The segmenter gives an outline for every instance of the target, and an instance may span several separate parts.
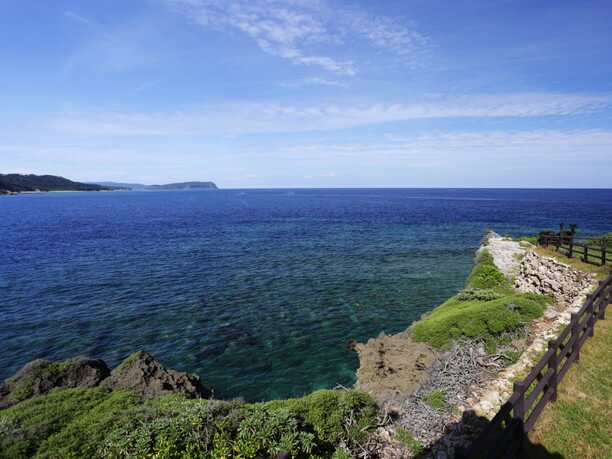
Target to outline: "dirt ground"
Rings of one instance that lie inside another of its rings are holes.
[[[355,388],[369,393],[378,398],[385,398],[392,395],[410,392],[424,381],[427,375],[426,371],[438,358],[437,352],[424,343],[415,342],[410,338],[409,333],[407,331],[392,335],[381,334],[376,338],[371,339],[366,343],[358,343],[354,349],[359,353],[360,366],[357,372],[357,381]]]

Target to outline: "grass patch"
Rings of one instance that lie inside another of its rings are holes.
[[[400,426],[396,428],[395,439],[401,443],[407,446],[412,454],[416,456],[423,452],[423,446],[421,442],[414,438],[408,430]]]
[[[603,458],[612,456],[612,421],[610,415],[612,411],[612,365],[612,319],[607,319],[596,323],[594,337],[588,338],[581,350],[580,362],[572,366],[559,386],[557,402],[548,404],[529,435],[530,439],[536,446],[527,446],[525,457],[534,458],[543,457],[542,446],[548,451],[548,458],[552,452],[566,457]]]
[[[294,457],[346,457],[347,450],[338,449],[338,445],[344,445],[349,449],[364,441],[377,423],[376,403],[369,395],[353,391],[319,391],[302,398],[247,405],[241,401],[210,401],[187,399],[179,394],[148,400],[131,391],[109,391],[101,388],[91,389],[78,388],[53,391],[48,395],[27,400],[0,412],[0,458],[115,457],[163,457],[167,458],[192,457],[220,458],[227,457],[270,457],[282,450],[290,451]]]
[[[438,411],[442,410],[448,406],[445,400],[445,395],[446,395],[445,391],[439,390],[430,393],[425,396],[424,400],[426,404]]]
[[[113,371],[114,372],[118,372],[122,370],[126,365],[135,360],[142,354],[143,354],[143,351],[138,351],[133,353],[123,360]]]
[[[494,263],[493,258],[487,249],[480,251],[477,255],[474,267],[468,277],[466,284],[466,288],[471,289],[485,289],[494,290],[500,292],[507,292],[511,291],[512,287],[510,282],[497,267]]]

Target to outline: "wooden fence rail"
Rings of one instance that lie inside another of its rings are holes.
[[[577,313],[572,314],[570,322],[556,340],[548,342],[548,350],[523,381],[514,382],[513,394],[469,447],[456,452],[456,458],[512,458],[523,443],[526,436],[549,401],[555,401],[557,396],[557,387],[573,363],[579,361],[581,348],[588,337],[593,336],[595,323],[599,320],[605,318],[605,309],[612,301],[612,274],[600,283],[596,290],[587,296],[585,303]]]
[[[571,236],[543,236],[540,241],[543,246],[555,248],[559,252],[564,253],[570,258],[577,257],[581,258],[584,262],[592,264],[603,265],[607,263],[612,264],[612,241],[605,237],[601,238],[598,244],[595,244],[592,239],[578,238]]]

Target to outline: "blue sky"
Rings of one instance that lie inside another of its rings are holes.
[[[284,0],[215,1],[211,0],[0,0],[0,172],[51,173],[82,181],[107,180],[152,183],[209,179],[225,187],[611,187],[612,167],[612,5],[609,1],[521,0],[444,1],[430,0],[360,1]]]

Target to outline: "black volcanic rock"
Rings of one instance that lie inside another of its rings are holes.
[[[148,397],[153,397],[177,393],[182,393],[194,397],[208,398],[212,395],[210,390],[203,387],[198,376],[193,374],[166,369],[148,353],[141,351],[133,354],[112,371],[111,375],[100,384],[103,387],[114,390],[123,389],[129,389]]]
[[[62,362],[52,362],[38,359],[27,364],[11,378],[7,379],[0,387],[0,409],[5,408],[28,398],[49,393],[54,388],[68,388],[83,387],[92,388],[98,386],[102,380],[109,376],[110,372],[105,362],[99,359],[76,358]]]

